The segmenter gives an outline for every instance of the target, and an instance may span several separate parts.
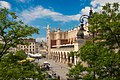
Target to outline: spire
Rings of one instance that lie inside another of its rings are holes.
[[[58,27],[58,30],[60,30],[60,27]]]
[[[91,6],[90,8],[89,17],[91,17],[92,13],[93,13],[92,8]]]
[[[50,29],[50,25],[48,23],[47,28],[48,29]]]

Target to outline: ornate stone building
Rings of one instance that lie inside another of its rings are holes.
[[[51,59],[52,59],[59,62],[67,63],[71,63],[75,64],[77,63],[77,59],[76,56],[71,57],[69,56],[70,52],[78,51],[83,44],[84,44],[85,40],[89,38],[89,36],[87,24],[84,26],[85,31],[84,29],[84,31],[80,29],[82,28],[78,27],[75,27],[74,29],[66,31],[61,31],[60,28],[56,31],[52,31],[51,32],[50,27],[48,24],[47,29],[47,43],[48,49],[47,47],[48,54],[48,58]]]
[[[36,42],[36,46],[38,47],[38,53],[42,54],[42,56],[46,57],[46,55],[47,51],[46,53],[47,49],[46,42],[42,41],[40,42]]]

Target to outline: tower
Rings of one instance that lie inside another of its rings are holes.
[[[50,58],[50,53],[51,47],[51,43],[50,30],[50,25],[47,25],[47,46],[48,56],[46,57]]]
[[[56,36],[57,42],[56,41],[57,48],[59,48],[61,43],[61,42],[60,38],[61,40],[61,34],[60,36],[61,32],[60,28],[58,28]]]

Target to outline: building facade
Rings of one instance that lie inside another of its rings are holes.
[[[19,50],[23,50],[28,53],[37,53],[38,51],[38,46],[36,44],[36,40],[32,38],[28,38],[30,39],[23,39],[23,41],[29,43],[26,45],[17,45],[17,52]]]
[[[37,52],[43,55],[47,54],[46,53],[47,48],[46,43],[47,42],[42,41],[40,42],[36,42],[36,45],[38,49],[37,48],[38,51]]]
[[[76,57],[77,56],[71,57],[69,55],[70,53],[76,51],[78,51],[82,45],[83,45],[87,38],[88,40],[89,36],[88,29],[87,25],[88,27],[87,23],[84,27],[85,29],[83,32],[80,27],[75,27],[74,29],[66,31],[62,31],[59,29],[56,31],[52,31],[51,32],[50,27],[48,24],[47,29],[47,45],[48,49],[47,47],[48,54],[48,58],[51,59],[52,59],[59,62],[67,63],[71,63],[76,64],[78,60]],[[84,37],[85,38],[82,38],[82,34]]]

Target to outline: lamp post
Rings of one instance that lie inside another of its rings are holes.
[[[88,19],[92,17],[91,16],[93,12],[92,13],[92,8],[90,8],[89,15],[82,15],[79,20],[80,22],[81,23],[79,32],[77,33],[77,37],[80,38],[84,39],[84,35],[83,31],[85,31],[84,26],[83,28],[84,24],[84,19]]]

